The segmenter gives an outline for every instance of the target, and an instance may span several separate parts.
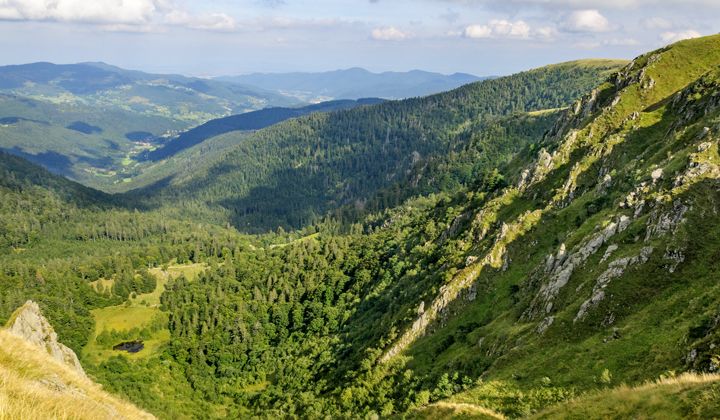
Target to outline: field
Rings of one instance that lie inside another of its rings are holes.
[[[139,295],[129,298],[124,304],[97,309],[91,311],[96,322],[95,331],[82,353],[82,359],[97,364],[119,353],[113,349],[111,345],[97,343],[98,336],[104,332],[116,331],[121,334],[131,334],[130,331],[134,329],[141,330],[145,328],[151,329],[149,337],[143,340],[145,347],[142,351],[135,353],[122,353],[131,360],[146,358],[156,353],[159,348],[170,339],[170,332],[164,327],[153,329],[152,324],[165,324],[166,314],[160,310],[160,297],[165,290],[165,286],[170,279],[176,278],[182,275],[191,280],[206,268],[204,264],[196,264],[178,265],[169,265],[167,269],[157,268],[149,270],[157,279],[157,286],[153,292]],[[108,280],[99,280],[97,284],[102,284],[106,287],[112,283]]]

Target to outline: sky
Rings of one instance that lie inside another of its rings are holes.
[[[547,64],[583,58],[632,58],[642,53],[682,39],[718,33],[720,29],[720,0],[298,0],[0,0],[0,64],[16,64],[40,61],[63,63],[102,61],[122,67],[160,73],[178,73],[205,77],[261,72],[322,71],[361,66],[372,71],[403,71],[418,69],[445,73],[464,72],[482,76],[509,74]]]

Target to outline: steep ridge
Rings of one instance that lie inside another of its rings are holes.
[[[718,274],[713,262],[718,242],[715,215],[720,207],[718,140],[720,136],[720,36],[684,41],[642,56],[570,108],[545,138],[533,166],[519,171],[512,184],[478,207],[470,206],[460,210],[470,222],[466,231],[456,229],[455,238],[462,248],[456,273],[431,298],[418,303],[417,315],[379,359],[387,363],[401,355],[409,367],[422,371],[483,372],[483,378],[509,380],[528,387],[548,375],[559,386],[589,387],[588,378],[607,370],[621,382],[657,376],[667,370],[714,370],[715,309],[699,309],[700,301],[718,301],[712,281]],[[649,345],[655,349],[655,355],[640,350]],[[581,360],[569,361],[581,353]]]

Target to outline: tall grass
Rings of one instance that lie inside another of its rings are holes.
[[[129,403],[121,400],[103,391],[100,386],[50,356],[37,347],[6,331],[0,331],[0,419],[86,419],[90,420],[103,419],[151,419],[153,416],[138,409]]]

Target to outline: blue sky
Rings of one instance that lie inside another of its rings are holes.
[[[172,72],[204,76],[255,72],[318,71],[359,66],[375,71],[422,69],[446,73],[467,72],[479,75],[502,75],[554,62],[593,57],[629,58],[679,39],[717,33],[720,29],[720,0],[303,0],[0,0],[0,65],[39,61],[60,62],[103,61],[124,67],[156,72]]]

